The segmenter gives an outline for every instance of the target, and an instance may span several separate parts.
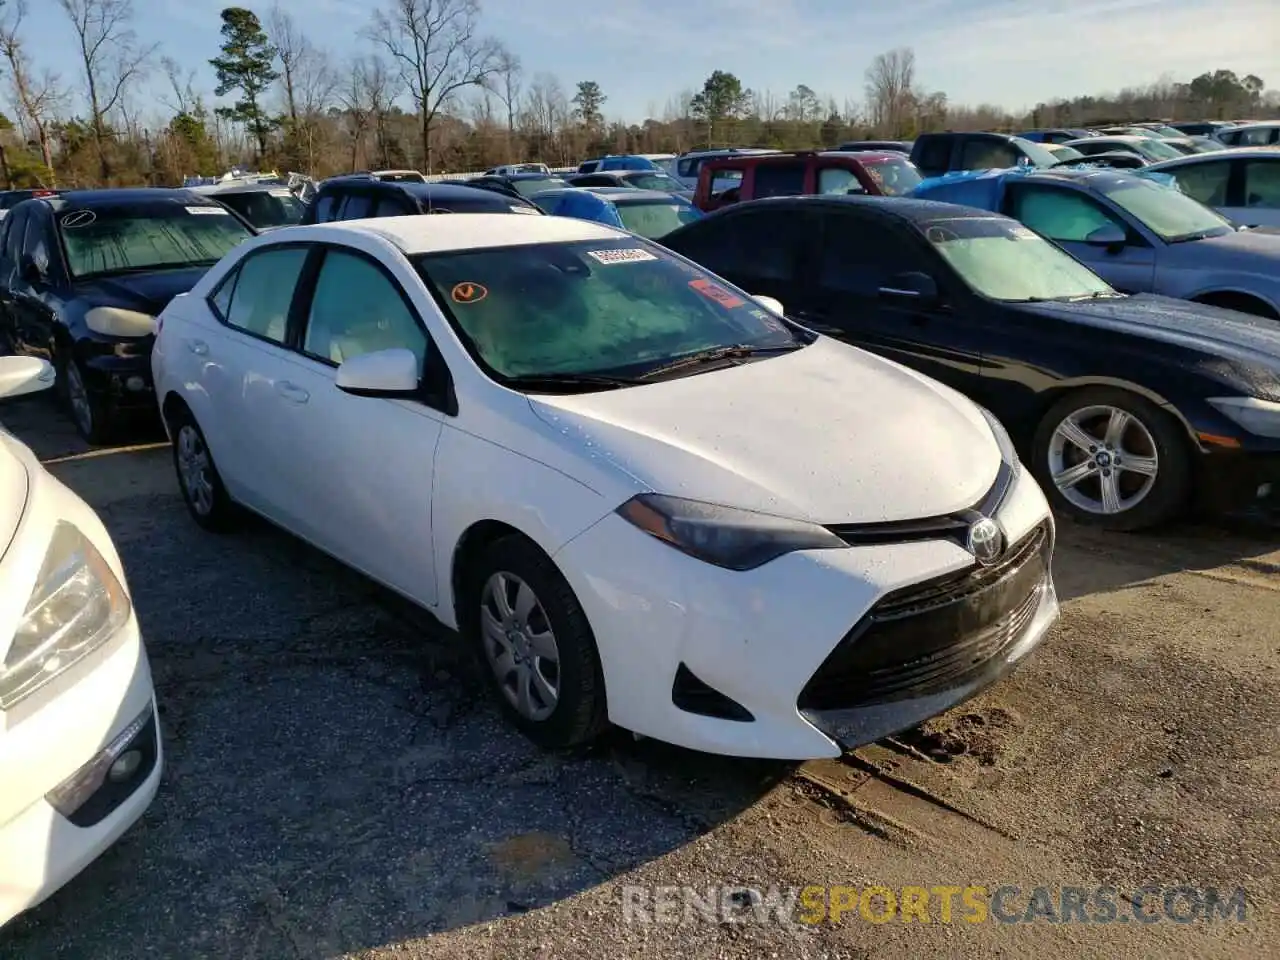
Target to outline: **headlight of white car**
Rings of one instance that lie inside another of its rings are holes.
[[[657,494],[640,494],[623,504],[616,512],[639,529],[693,557],[723,568],[741,571],[753,569],[781,556],[798,550],[842,548],[848,545],[836,535],[820,525],[756,512]]]
[[[1222,398],[1209,398],[1207,402],[1245,430],[1257,436],[1269,438],[1280,438],[1280,403],[1249,397],[1224,397]]]
[[[62,520],[56,525],[33,591],[0,670],[0,709],[8,709],[57,677],[98,648],[121,629],[130,616],[131,604],[125,590],[99,552],[77,527]]]

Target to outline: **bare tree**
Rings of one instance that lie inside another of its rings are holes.
[[[884,134],[895,137],[905,132],[905,126],[912,115],[915,97],[915,55],[911,48],[901,47],[876,56],[866,73],[866,88],[867,106],[872,124]]]
[[[394,74],[382,58],[370,55],[365,61],[366,67],[365,80],[369,101],[370,110],[375,129],[377,156],[382,167],[391,167],[390,138],[388,120],[393,103],[401,91],[401,83],[399,77]]]
[[[27,0],[17,0],[10,6],[0,0],[0,53],[4,58],[15,98],[21,112],[20,123],[24,128],[29,124],[40,147],[43,166],[49,171],[50,185],[56,184],[50,127],[53,113],[64,99],[64,92],[56,75],[46,71],[37,78],[19,32],[27,11]]]
[[[503,47],[497,54],[494,72],[488,85],[504,106],[506,113],[508,141],[508,149],[516,127],[516,115],[519,110],[522,90],[522,65],[518,56]]]
[[[177,114],[189,115],[197,108],[199,96],[195,89],[196,69],[185,70],[173,57],[165,56],[160,58],[160,64],[170,88],[173,99],[163,96],[158,97],[161,103]]]
[[[134,14],[131,0],[57,0],[75,29],[85,81],[91,128],[102,181],[107,184],[112,174],[107,143],[110,134],[106,119],[120,104],[126,87],[143,75],[147,62],[159,45],[140,48],[131,26]]]
[[[336,94],[337,100],[348,120],[351,139],[350,165],[352,170],[358,169],[358,159],[372,114],[370,102],[368,74],[368,61],[362,58],[352,61],[346,73],[346,80],[338,89]]]
[[[369,32],[370,38],[388,52],[419,113],[421,143],[426,171],[431,172],[433,159],[431,133],[437,119],[462,89],[484,84],[496,70],[499,48],[494,40],[478,37],[479,0],[389,0],[388,8],[375,12]]]

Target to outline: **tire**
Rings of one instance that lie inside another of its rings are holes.
[[[474,646],[483,672],[506,718],[539,746],[549,749],[565,749],[584,745],[598,738],[608,726],[603,674],[592,629],[572,589],[546,554],[526,538],[511,535],[486,546],[468,579],[464,603],[469,615],[464,618],[464,629]],[[504,620],[499,600],[502,583],[507,587],[507,608],[512,613]],[[525,589],[532,591],[533,606],[520,612],[520,601]],[[528,678],[527,695],[522,706],[520,692],[522,675]],[[557,659],[552,663],[547,654],[553,651]],[[554,699],[546,696],[547,689],[555,693]]]
[[[95,397],[87,388],[83,369],[73,356],[58,356],[56,370],[57,396],[63,409],[70,418],[80,436],[91,445],[100,446],[110,443],[115,434],[114,411],[99,398]]]
[[[201,430],[189,410],[181,405],[168,419],[173,438],[172,447],[175,471],[183,500],[196,523],[206,530],[218,533],[228,532],[234,528],[239,517],[238,509],[227,493]]]
[[[1046,413],[1035,433],[1032,448],[1032,467],[1055,511],[1081,524],[1117,531],[1134,531],[1156,526],[1185,512],[1191,491],[1191,454],[1184,430],[1174,418],[1145,399],[1127,391],[1110,388],[1084,388],[1061,399]],[[1054,479],[1067,474],[1066,483]]]

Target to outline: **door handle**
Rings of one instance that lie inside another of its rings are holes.
[[[206,342],[199,340],[189,340],[187,343],[188,349],[194,354],[201,356],[207,355],[209,349]]]
[[[300,404],[305,403],[309,400],[309,392],[303,388],[287,381],[278,381],[276,384],[276,390],[281,396],[291,402]]]

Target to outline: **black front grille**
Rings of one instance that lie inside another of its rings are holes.
[[[1049,572],[1053,536],[1045,524],[1018,541],[999,562],[987,567],[977,566],[887,594],[840,642],[801,692],[798,708],[813,710],[844,709],[924,696],[954,687],[977,675],[1023,633],[1036,613]]]

